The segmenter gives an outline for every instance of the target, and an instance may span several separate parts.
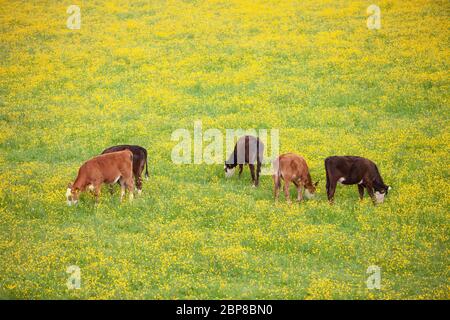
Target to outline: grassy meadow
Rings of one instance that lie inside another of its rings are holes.
[[[447,0],[412,1],[376,0],[381,10],[381,30],[369,30],[366,23],[370,1],[268,1],[201,0],[82,1],[0,1],[0,299],[450,299],[449,192],[450,135],[449,128],[449,28],[450,4]],[[273,202],[272,177],[262,176],[259,188],[251,188],[249,168],[245,167],[242,178],[225,179],[222,164],[172,164],[171,152],[177,141],[171,141],[171,133],[180,128],[191,130],[198,119],[205,129],[279,129],[280,153],[293,152],[303,155],[308,162],[313,180],[320,180],[316,199],[287,205],[281,193],[278,205]],[[78,206],[67,207],[65,200],[66,185],[75,179],[80,164],[114,144],[138,144],[148,149],[150,180],[144,181],[143,194],[132,202],[119,203],[118,186],[112,196],[105,187],[98,207],[89,193],[83,196]],[[387,184],[393,187],[384,204],[375,207],[367,197],[359,202],[356,186],[338,186],[333,207],[326,202],[324,160],[329,155],[360,155],[374,160]],[[66,27],[68,5],[77,4],[81,10],[81,28],[75,31]],[[371,264],[381,267],[381,289],[368,290],[366,270]],[[67,268],[73,264],[81,268],[81,289],[69,291]]]

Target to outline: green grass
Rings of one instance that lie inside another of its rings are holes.
[[[81,4],[82,29],[70,30],[65,27],[67,5],[56,1],[29,2],[9,1],[0,5],[1,37],[0,66],[0,297],[4,299],[139,299],[401,299],[449,299],[449,156],[448,1],[380,1],[383,29],[371,32],[366,26],[368,1],[298,1],[275,3],[271,1],[146,1],[111,5],[98,1]],[[171,160],[171,133],[181,127],[192,131],[195,120],[202,120],[203,129],[271,128],[280,129],[280,152],[294,152],[306,157],[313,179],[320,181],[316,199],[288,206],[282,195],[278,204],[274,203],[271,176],[262,176],[259,188],[251,188],[248,167],[241,178],[224,179],[223,165],[174,165]],[[77,207],[67,207],[64,196],[67,184],[73,181],[80,165],[109,146],[125,143],[142,145],[148,149],[150,179],[144,182],[144,194],[132,203],[119,203],[119,190],[111,196],[105,187],[97,208],[92,196],[85,194]],[[394,187],[384,204],[374,207],[368,198],[360,203],[356,187],[338,187],[333,207],[326,200],[323,161],[328,155],[362,155],[376,162],[386,183]],[[381,291],[366,288],[367,269],[371,264],[381,267]],[[68,290],[66,270],[71,264],[81,267],[81,290]]]

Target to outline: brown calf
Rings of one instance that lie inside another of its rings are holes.
[[[131,201],[133,198],[134,185],[133,176],[133,171],[132,166],[133,156],[132,152],[128,150],[115,152],[97,156],[85,162],[80,168],[76,179],[73,184],[69,184],[66,195],[68,205],[75,204],[78,202],[79,194],[87,189],[93,190],[96,197],[96,202],[98,203],[102,183],[111,184],[118,182],[119,180],[121,187],[121,202],[125,193],[127,187]]]
[[[305,159],[293,153],[288,153],[281,155],[273,161],[274,171],[273,179],[274,181],[274,194],[275,200],[278,200],[280,187],[281,187],[281,179],[285,180],[284,191],[287,202],[290,203],[289,188],[290,181],[291,183],[292,181],[297,188],[298,195],[297,200],[299,201],[303,200],[302,187],[305,187],[305,196],[310,199],[315,193],[318,182],[313,184]]]
[[[133,153],[133,172],[135,179],[137,190],[140,195],[142,191],[142,174],[145,165],[146,172],[145,170],[145,176],[147,180],[148,178],[147,150],[141,146],[133,145],[116,145],[118,146],[113,146],[106,149],[101,153],[103,154],[120,151],[128,149]]]

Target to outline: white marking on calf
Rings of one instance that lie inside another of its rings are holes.
[[[89,184],[88,187],[88,188],[90,191],[94,191],[94,189],[95,189],[93,184]]]
[[[66,194],[66,198],[68,206],[71,206],[72,203],[71,198],[71,188],[67,188],[66,192],[65,196]]]
[[[229,169],[231,168],[227,168],[225,165],[226,172],[225,170],[225,174],[226,178],[229,178],[233,176],[235,171],[235,168]]]
[[[122,176],[119,175],[113,182],[113,184],[117,183],[117,182],[120,178]]]
[[[311,199],[314,197],[314,193],[313,195],[308,189],[305,189],[305,196],[307,199]]]
[[[362,184],[363,183],[363,179],[359,182],[358,183],[358,184]]]
[[[341,183],[342,184],[346,179],[343,177],[342,177],[338,179],[338,183]]]
[[[377,191],[375,191],[374,195],[375,193],[376,202],[379,203],[383,203],[385,195],[385,193],[381,193]]]

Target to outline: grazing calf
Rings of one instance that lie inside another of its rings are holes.
[[[259,138],[252,136],[247,135],[240,138],[239,139],[236,144],[233,152],[225,163],[224,169],[225,171],[225,175],[227,178],[231,177],[234,173],[236,165],[239,165],[239,176],[240,178],[243,168],[244,164],[248,164],[250,169],[253,185],[253,186],[257,187],[259,183],[259,179],[261,168],[261,164],[263,160],[264,145]],[[255,162],[256,164],[256,176],[255,173]]]
[[[121,202],[125,193],[127,187],[131,201],[133,198],[133,191],[134,187],[132,166],[133,162],[133,156],[132,152],[128,150],[123,151],[115,152],[97,156],[85,162],[80,168],[76,179],[73,184],[69,184],[66,195],[68,205],[75,204],[78,202],[79,194],[87,189],[93,190],[96,198],[96,203],[98,203],[102,183],[112,184],[119,181],[121,186]]]
[[[299,201],[303,200],[302,187],[305,187],[305,196],[308,198],[312,198],[316,190],[317,182],[313,184],[312,181],[307,164],[304,158],[298,155],[291,153],[288,153],[281,155],[273,161],[274,173],[273,177],[274,183],[274,197],[277,202],[279,195],[279,191],[281,187],[281,179],[284,179],[284,191],[287,203],[290,203],[289,188],[290,182],[293,182],[297,189],[298,195],[297,200]]]
[[[141,176],[145,165],[145,170],[146,168],[145,175],[146,179],[148,179],[148,171],[147,154],[147,150],[141,146],[133,145],[116,145],[118,146],[113,146],[106,149],[101,153],[103,154],[120,151],[128,149],[133,153],[133,172],[136,182],[136,186],[138,190],[138,194],[141,194],[142,190],[142,180]]]
[[[382,203],[385,196],[391,188],[384,184],[383,180],[375,163],[368,159],[362,157],[350,156],[333,156],[325,159],[326,180],[326,186],[328,199],[332,204],[336,187],[338,182],[345,185],[353,185],[357,183],[360,199],[363,199],[364,192],[364,188],[366,188],[368,193],[372,199],[374,203]]]

